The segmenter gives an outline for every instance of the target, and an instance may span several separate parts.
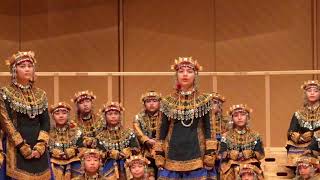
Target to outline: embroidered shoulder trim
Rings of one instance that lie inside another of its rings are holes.
[[[180,102],[177,96],[171,95],[164,97],[162,101],[161,102],[161,106],[160,111],[164,113],[167,116],[172,119],[181,120],[191,120],[206,115],[212,108],[213,102],[212,97],[213,99],[212,94],[200,94],[202,95],[198,95],[195,99],[191,98],[187,100],[180,100]]]
[[[48,102],[46,94],[42,89],[38,88],[33,88],[28,91],[32,91],[34,95],[34,100],[31,102],[27,102],[25,101],[25,97],[23,97],[23,94],[16,88],[12,86],[6,86],[0,89],[0,93],[4,100],[8,101],[10,104],[10,106],[14,111],[26,114],[31,118],[43,113],[48,107]]]

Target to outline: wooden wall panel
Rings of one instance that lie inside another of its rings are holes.
[[[241,1],[223,0],[184,1],[180,0],[173,1],[165,0],[161,1],[151,0],[123,0],[123,39],[118,38],[119,23],[118,11],[119,0],[97,0],[93,1],[81,0],[35,0],[31,1],[11,0],[2,0],[0,4],[0,21],[2,30],[0,34],[0,60],[2,61],[18,50],[20,46],[22,50],[35,50],[38,61],[37,71],[170,71],[170,66],[178,56],[192,56],[199,60],[205,71],[248,71],[273,70],[319,69],[319,57],[320,50],[319,46],[320,18],[316,17],[316,21],[312,20],[313,10],[317,9],[319,15],[320,4],[314,0],[280,1],[276,0],[262,1],[258,3],[254,0]],[[272,146],[284,146],[286,133],[292,114],[301,104],[301,91],[298,86],[305,80],[313,78],[310,74],[297,76],[271,76],[271,112]],[[236,77],[218,77],[218,91],[227,98],[225,109],[236,103],[245,103],[254,109],[251,125],[265,137],[265,111],[264,80],[263,76],[256,76],[250,77],[238,76]],[[125,77],[124,82],[124,99],[126,126],[130,127],[133,116],[141,109],[140,95],[147,90],[154,89],[166,94],[172,91],[173,83],[173,77]],[[93,90],[97,95],[96,109],[100,108],[102,103],[107,100],[107,77],[85,77],[81,76],[76,78],[68,77],[60,77],[60,99],[69,102],[75,91],[85,89]],[[37,84],[48,92],[49,102],[53,103],[53,78],[47,77],[39,77]],[[200,88],[204,91],[212,91],[212,77],[201,77]],[[119,78],[113,78],[113,100],[119,100]],[[119,44],[124,46],[123,62],[119,62]],[[0,77],[0,85],[5,84],[9,78]],[[0,62],[0,71],[7,71],[5,64]],[[313,44],[318,46],[314,57]],[[317,34],[313,40],[315,29]],[[120,69],[121,63],[124,68]]]
[[[38,59],[38,71],[98,71],[118,71],[118,0],[100,0],[90,1],[82,0],[78,1],[48,0],[37,0],[37,8],[34,8],[34,2],[26,1],[22,1],[22,49],[31,49],[35,51]],[[78,77],[80,78],[61,78],[60,91],[60,100],[64,100],[68,102],[75,91],[86,89],[92,89],[99,98],[96,105],[100,109],[102,102],[106,101],[107,97],[106,88],[107,82],[107,78],[92,77],[88,78]],[[115,78],[114,84],[114,98],[118,99],[118,78]],[[47,81],[48,85],[53,84],[53,81]],[[53,99],[50,99],[51,104]]]
[[[237,2],[229,0],[216,0],[216,57],[217,71],[246,71],[269,70],[284,70],[313,69],[312,48],[312,26],[311,15],[312,5],[311,1],[292,1],[288,0],[282,1],[273,0],[269,1],[262,1],[258,3],[252,0]],[[296,77],[280,76],[271,79],[272,96],[271,103],[271,127],[277,129],[275,133],[272,132],[271,146],[284,146],[286,131],[289,125],[291,113],[296,110],[298,86],[303,79],[311,78],[311,76],[302,76]],[[263,133],[265,126],[265,116],[264,81],[263,77],[247,81],[247,78],[239,77],[229,81],[225,77],[220,81],[218,87],[222,86],[219,90],[222,94],[226,94],[229,103],[236,103],[238,99],[242,102],[248,102],[254,109],[258,109],[258,112],[254,114],[260,123],[254,126]],[[238,91],[239,86],[242,91]],[[284,101],[283,97],[288,97]],[[233,95],[229,94],[232,90]]]
[[[205,71],[212,71],[214,63],[213,52],[213,29],[212,22],[213,16],[212,12],[213,8],[213,3],[209,0],[199,2],[195,0],[187,1],[177,0],[179,1],[172,1],[168,0],[160,1],[153,0],[149,1],[141,0],[134,1],[128,0],[124,2],[124,71],[170,71],[170,66],[178,56],[192,56],[199,60]],[[151,88],[159,91],[165,94],[171,91],[173,84],[173,77],[153,78],[139,78],[132,77],[124,79],[124,104],[128,110],[125,116],[132,119],[136,113],[140,110],[139,98],[141,93]],[[211,83],[210,78],[204,78],[201,84],[203,90],[211,90]],[[139,85],[135,85],[138,81]]]
[[[4,62],[7,58],[11,56],[13,52],[17,51],[19,48],[19,0],[4,0],[0,1],[0,22],[1,26],[0,41],[0,72],[7,71],[8,71],[8,69]]]

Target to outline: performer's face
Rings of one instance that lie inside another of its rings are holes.
[[[120,120],[120,113],[119,111],[111,110],[107,112],[106,112],[105,116],[106,115],[107,124],[114,126],[118,124],[119,124]]]
[[[144,104],[145,104],[145,106],[146,110],[153,113],[154,112],[158,111],[160,107],[160,103],[159,100],[151,98],[149,99],[147,99]]]
[[[245,127],[247,122],[247,113],[242,111],[237,111],[239,112],[235,112],[232,117],[233,119],[234,125],[237,127]]]
[[[182,86],[181,87],[187,88],[191,88],[193,85],[195,77],[195,72],[192,68],[184,66],[183,66],[179,68],[177,74],[178,83]]]
[[[28,81],[32,80],[34,72],[34,68],[33,64],[29,61],[24,61],[16,65],[16,70],[17,78],[18,82],[30,82]]]
[[[100,159],[97,157],[93,155],[89,155],[89,156],[85,158],[84,162],[85,170],[88,173],[93,174],[98,172],[100,165]]]
[[[254,175],[251,173],[245,173],[241,176],[241,180],[254,180]]]
[[[63,109],[56,111],[53,113],[53,117],[56,124],[56,125],[60,126],[59,125],[61,126],[66,124],[67,123],[68,115],[68,111],[66,109]]]
[[[90,99],[85,99],[81,100],[78,104],[78,109],[81,114],[83,114],[91,112],[92,108],[92,100]]]
[[[299,167],[298,165],[298,170],[301,177],[305,179],[310,178],[311,176],[311,168],[310,166],[300,165]]]
[[[142,178],[144,175],[144,165],[138,162],[134,163],[130,168],[131,174],[132,174],[134,178]]]
[[[318,88],[316,87],[311,87],[306,90],[306,95],[308,99],[309,102],[314,102],[319,101],[320,96],[320,92]]]

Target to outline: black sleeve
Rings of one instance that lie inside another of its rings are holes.
[[[295,114],[293,114],[290,124],[288,131],[288,133],[291,132],[299,132],[300,128],[300,127],[297,117],[296,118]]]
[[[319,148],[320,143],[319,145],[320,142],[317,141],[315,137],[313,137],[311,142],[310,145],[306,148],[313,151],[320,151],[320,146]]]
[[[264,155],[264,149],[262,141],[260,140],[261,139],[257,140],[257,143],[254,148],[254,151],[258,152],[263,155]]]
[[[40,130],[44,131],[49,132],[50,128],[50,119],[48,111],[48,109],[47,109],[41,114],[40,114],[39,118],[40,126]]]
[[[169,122],[170,124],[168,117],[164,114],[163,113],[161,120],[160,131],[160,135],[159,140],[165,140],[166,137],[168,132],[169,126]]]
[[[204,131],[205,139],[210,139],[214,138],[212,136],[212,132],[213,126],[211,122],[212,118],[211,120],[211,111],[212,113],[211,109],[209,112],[205,114],[203,118],[204,122]]]
[[[227,144],[225,142],[221,142],[220,145],[219,155],[220,154],[224,154],[222,153],[227,152],[228,148],[227,150]]]
[[[129,147],[134,148],[140,148],[139,143],[139,142],[136,136],[131,138],[129,143]]]

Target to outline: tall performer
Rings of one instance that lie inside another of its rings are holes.
[[[201,68],[197,61],[189,57],[179,57],[171,67],[175,72],[176,83],[175,92],[164,97],[161,102],[161,107],[162,117],[159,125],[160,129],[157,135],[157,142],[155,145],[155,157],[156,163],[159,168],[158,179],[183,179],[187,178],[194,179],[216,179],[216,172],[214,168],[217,148],[216,133],[213,129],[215,123],[214,116],[217,108],[213,108],[213,98],[212,94],[200,93],[197,88],[198,82],[198,73]]]
[[[47,97],[45,91],[35,86],[35,67],[36,61],[34,52],[31,51],[27,52],[19,52],[15,54],[7,61],[7,65],[9,65],[11,74],[11,84],[0,89],[0,121],[2,130],[5,131],[6,174],[13,179],[38,180],[50,179],[49,161],[46,147],[49,139],[50,120],[47,107],[48,107]]]

